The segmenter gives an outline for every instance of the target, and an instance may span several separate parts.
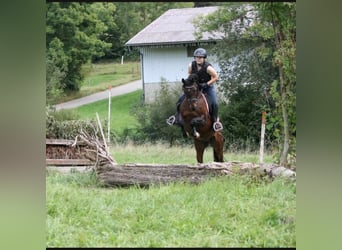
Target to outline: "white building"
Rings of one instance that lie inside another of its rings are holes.
[[[208,34],[203,34],[201,39],[197,40],[195,36],[195,29],[193,20],[214,12],[219,7],[204,7],[200,8],[192,8],[170,9],[154,21],[129,40],[125,45],[129,47],[138,47],[141,57],[141,67],[144,96],[145,103],[153,101],[155,95],[155,91],[159,91],[160,82],[165,81],[171,86],[181,84],[181,79],[188,76],[187,68],[189,64],[193,59],[193,53],[196,48],[201,47],[207,50],[208,55],[207,59],[219,73],[220,69],[214,57],[210,55],[210,50],[211,46],[221,39],[221,36],[212,37]]]

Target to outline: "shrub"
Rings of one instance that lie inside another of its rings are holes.
[[[181,92],[180,88],[174,87],[170,87],[162,78],[160,90],[156,93],[155,100],[153,103],[138,104],[132,109],[139,123],[139,129],[134,135],[132,139],[135,141],[158,141],[160,140],[169,142],[171,146],[176,143],[179,139],[183,141],[180,128],[176,126],[169,126],[166,124],[166,120],[168,117],[176,112],[176,103],[178,99]]]
[[[57,111],[50,107],[46,107],[46,138],[61,139],[66,139],[75,140],[76,136],[80,134],[81,128],[86,132],[91,135],[95,135],[101,139],[101,133],[96,120],[80,120],[77,115],[77,114],[72,111],[66,110]],[[106,132],[107,126],[107,122],[105,121],[101,121],[102,129]]]

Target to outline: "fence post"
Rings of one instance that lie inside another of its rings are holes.
[[[112,87],[110,84],[109,88],[109,92],[108,107],[108,140],[107,138],[109,144],[110,142],[110,122],[111,106],[111,91]]]
[[[262,113],[262,117],[261,132],[260,149],[259,164],[263,164],[264,148],[264,142],[265,126],[266,113],[264,110]]]

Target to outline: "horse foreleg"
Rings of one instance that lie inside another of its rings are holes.
[[[203,163],[203,157],[204,149],[205,149],[207,145],[200,141],[196,141],[195,139],[195,146],[196,152],[197,162],[199,163]]]
[[[214,162],[223,162],[223,153],[220,152],[220,150],[216,150],[214,147]]]
[[[205,121],[204,122],[204,117],[203,115],[200,117],[196,117],[192,119],[190,123],[192,130],[193,135],[195,138],[199,138],[200,136],[200,135],[196,128],[198,126],[203,126],[203,125]]]

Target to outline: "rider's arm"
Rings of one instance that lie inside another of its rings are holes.
[[[191,62],[188,66],[188,74],[190,75],[192,72],[192,67]]]
[[[215,69],[211,66],[208,66],[207,69],[207,73],[211,76],[211,80],[206,83],[209,85],[211,85],[215,83],[218,79],[218,74]]]

